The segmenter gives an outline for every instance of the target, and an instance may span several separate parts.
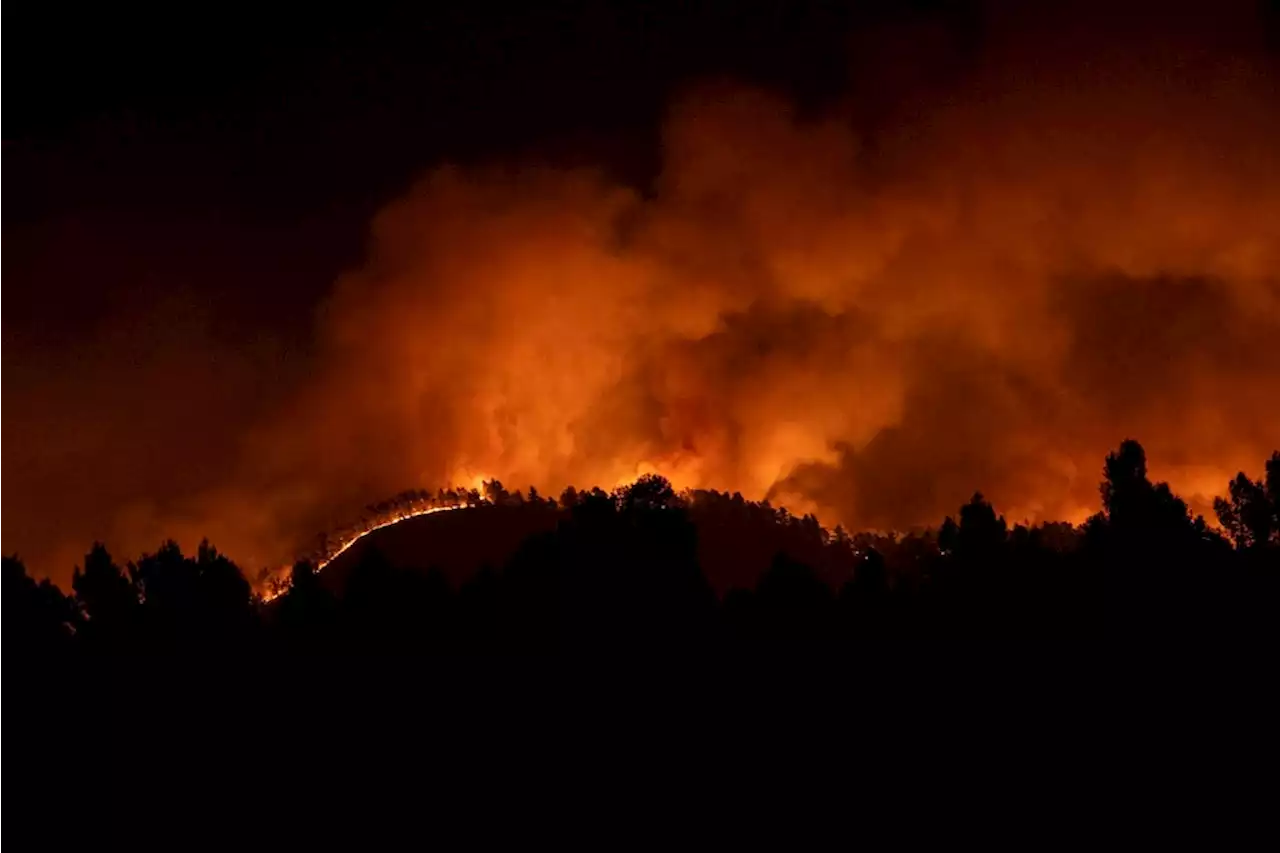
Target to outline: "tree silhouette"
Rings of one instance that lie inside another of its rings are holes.
[[[1272,507],[1273,519],[1277,522],[1276,527],[1280,530],[1280,451],[1275,451],[1267,461],[1265,467],[1265,489]]]
[[[103,543],[95,543],[86,557],[83,569],[76,567],[73,573],[72,587],[77,600],[87,615],[85,633],[103,647],[118,646],[131,641],[138,628],[140,613],[140,599],[136,587],[115,563]]]
[[[1275,527],[1275,510],[1263,482],[1251,480],[1241,471],[1229,484],[1229,500],[1219,496],[1214,502],[1214,509],[1221,524],[1230,534],[1237,547],[1242,550],[1264,546],[1270,543]]]
[[[280,598],[278,624],[285,640],[297,651],[324,652],[332,651],[337,640],[338,598],[322,585],[313,565],[308,561],[303,560],[296,563],[292,569],[287,593]]]
[[[826,531],[815,518],[717,491],[676,492],[667,479],[651,474],[615,491],[566,489],[556,503],[530,491],[526,501],[489,482],[484,502],[477,493],[411,490],[371,506],[363,527],[466,499],[482,510],[422,518],[425,534],[410,553],[373,533],[345,552],[322,577],[307,560],[295,565],[284,592],[269,603],[258,601],[238,568],[206,541],[189,558],[171,541],[122,570],[98,542],[73,574],[71,599],[47,581],[35,582],[16,557],[4,560],[6,636],[33,661],[51,652],[105,651],[222,654],[239,650],[270,654],[684,654],[697,649],[810,650],[873,637],[1118,638],[1145,640],[1183,636],[1272,636],[1280,590],[1280,451],[1269,458],[1263,480],[1237,475],[1215,507],[1230,541],[1196,518],[1166,484],[1148,480],[1145,450],[1127,439],[1104,461],[1100,511],[1079,528],[1062,522],[1012,527],[979,492],[934,530],[893,533]],[[511,533],[507,555],[452,579],[436,567],[440,554],[463,554],[504,529]],[[448,519],[475,518],[483,527],[440,524]]]
[[[1100,487],[1103,509],[1112,524],[1122,529],[1140,526],[1147,519],[1147,510],[1150,504],[1151,485],[1147,477],[1147,465],[1145,451],[1137,441],[1128,438],[1121,443],[1119,450],[1108,454],[1104,466],[1104,479]]]
[[[1004,516],[998,516],[990,503],[986,501],[981,493],[975,493],[969,502],[960,509],[960,522],[955,538],[954,551],[962,558],[976,560],[991,558],[998,554],[1005,544],[1008,531]]]
[[[25,566],[17,556],[5,556],[3,560],[4,606],[4,636],[10,648],[29,653],[40,654],[65,652],[69,650],[81,620],[76,603],[69,599],[54,585],[45,578],[38,583],[27,574]]]
[[[180,648],[203,646],[217,648],[240,642],[253,627],[252,589],[237,567],[206,541],[200,544],[195,558],[185,557],[177,543],[171,540],[163,543],[156,552],[144,555],[129,569],[140,596],[145,630]]]
[[[623,512],[629,512],[676,508],[679,504],[676,494],[669,481],[659,475],[647,474],[642,476],[629,486],[620,490],[619,499]]]

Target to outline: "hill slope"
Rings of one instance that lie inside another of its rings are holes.
[[[572,513],[550,502],[527,502],[483,505],[409,518],[366,535],[326,566],[321,576],[323,586],[339,594],[355,566],[375,549],[392,568],[425,571],[438,569],[457,587],[484,566],[503,567],[529,537],[555,530]],[[734,588],[751,588],[780,554],[814,568],[818,575],[836,587],[852,577],[858,547],[852,541],[840,542],[811,517],[798,518],[770,507],[714,492],[696,492],[689,495],[688,513],[696,529],[698,561],[712,588],[721,595]]]

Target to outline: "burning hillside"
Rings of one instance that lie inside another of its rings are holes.
[[[857,121],[857,98],[802,111],[776,93],[727,82],[693,86],[673,100],[662,133],[660,175],[643,193],[594,170],[522,166],[431,169],[373,222],[365,263],[339,279],[317,316],[313,361],[302,380],[280,389],[274,407],[238,431],[233,464],[188,483],[179,501],[126,501],[110,521],[59,530],[78,550],[95,535],[137,551],[171,534],[186,542],[207,535],[247,565],[281,564],[305,537],[366,502],[409,485],[471,482],[479,473],[554,495],[570,483],[611,486],[657,470],[680,488],[715,488],[817,514],[827,526],[886,529],[934,523],[979,488],[1011,519],[1080,519],[1097,508],[1098,459],[1123,436],[1140,437],[1165,478],[1201,512],[1237,469],[1253,470],[1280,436],[1280,173],[1280,115],[1271,68],[1211,49],[1137,48],[1123,55],[1036,43],[1042,61],[1025,62],[1026,43],[1002,45],[997,37],[976,70],[936,97],[922,96],[870,132]]]

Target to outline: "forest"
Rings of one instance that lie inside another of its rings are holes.
[[[474,525],[453,532],[452,551],[479,556],[481,542],[505,537],[513,544],[500,564],[487,557],[465,577],[442,570],[434,549],[446,547],[441,527],[409,530],[392,555],[372,533],[320,572],[325,546],[265,592],[207,541],[189,556],[172,541],[122,566],[101,542],[93,544],[66,593],[48,580],[34,581],[18,556],[4,557],[5,640],[24,659],[126,655],[517,655],[678,654],[690,650],[742,652],[830,648],[872,639],[1123,640],[1273,636],[1280,581],[1280,450],[1272,454],[1259,481],[1240,473],[1215,503],[1216,525],[1192,514],[1166,484],[1149,480],[1144,449],[1128,439],[1105,458],[1100,486],[1101,510],[1083,524],[1009,525],[980,493],[932,529],[903,534],[850,533],[769,505],[714,491],[677,492],[661,476],[649,475],[613,492],[566,490],[557,500],[488,484],[483,494],[410,492],[372,508],[363,525],[461,499]]]

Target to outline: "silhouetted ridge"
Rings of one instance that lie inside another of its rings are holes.
[[[74,574],[72,595],[30,578],[16,556],[4,560],[6,635],[26,657],[114,653],[202,654],[253,653],[644,653],[698,649],[818,648],[871,637],[1134,638],[1275,634],[1273,612],[1280,580],[1280,452],[1272,455],[1258,481],[1240,473],[1216,504],[1221,531],[1194,517],[1166,484],[1150,482],[1142,445],[1126,440],[1104,462],[1100,511],[1084,524],[1009,525],[980,493],[932,530],[902,536],[828,531],[813,518],[713,490],[676,493],[664,478],[650,474],[616,491],[567,489],[558,499],[507,491],[496,481],[479,490],[406,492],[376,506],[337,539],[323,564],[301,559],[273,596],[255,593],[238,568],[206,542],[188,557],[172,541],[122,567],[97,543]]]

